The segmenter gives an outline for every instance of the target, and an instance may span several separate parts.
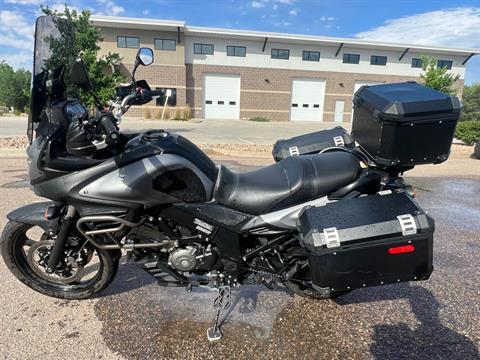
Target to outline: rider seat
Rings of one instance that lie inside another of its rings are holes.
[[[258,170],[244,173],[237,173],[220,164],[214,192],[214,200],[230,208],[250,214],[259,215],[282,209],[326,195],[356,180],[362,170],[358,158],[353,154],[346,152],[330,152],[320,154],[289,157],[277,163]]]

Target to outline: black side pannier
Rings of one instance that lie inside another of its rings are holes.
[[[279,140],[274,144],[272,153],[275,161],[277,162],[289,156],[294,156],[317,153],[329,147],[342,146],[347,146],[349,147],[353,145],[353,140],[345,129],[341,127],[336,127],[334,128],[298,136],[285,140]]]
[[[387,84],[361,87],[354,95],[354,111],[352,127],[352,137],[358,144],[372,156],[377,164],[384,167],[393,167],[412,166],[417,164],[440,163],[448,158],[457,122],[460,114],[461,104],[458,98],[436,91],[414,82]]]
[[[434,222],[405,192],[390,192],[384,195],[379,194],[334,202],[320,207],[311,207],[304,210],[299,216],[299,228],[305,247],[309,253],[309,259],[314,287],[319,291],[326,293],[407,281],[428,279],[433,269],[432,261]]]

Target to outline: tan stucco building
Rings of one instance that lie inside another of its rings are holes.
[[[126,72],[132,68],[138,47],[149,47],[154,49],[155,65],[139,68],[136,78],[147,80],[152,88],[170,88],[174,93],[168,104],[190,108],[194,117],[205,118],[244,119],[260,116],[279,121],[316,121],[335,122],[350,121],[352,96],[361,85],[414,80],[420,80],[422,56],[436,57],[440,66],[445,66],[461,77],[457,84],[460,95],[463,88],[466,64],[471,57],[479,53],[479,49],[462,49],[402,44],[393,44],[346,38],[338,38],[188,26],[185,22],[115,17],[93,16],[92,23],[101,28],[103,39],[100,50],[104,54],[111,52],[119,53],[123,60],[122,68]],[[131,115],[142,116],[147,109],[153,111],[162,105],[161,101],[130,110]]]

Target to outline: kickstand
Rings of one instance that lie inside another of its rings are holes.
[[[211,342],[221,339],[223,335],[220,329],[219,322],[221,311],[229,308],[231,304],[231,287],[228,285],[221,285],[216,288],[218,293],[214,301],[214,307],[216,311],[215,314],[214,323],[212,327],[207,330],[207,339]]]

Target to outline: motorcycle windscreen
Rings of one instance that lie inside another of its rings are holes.
[[[36,20],[35,29],[34,51],[33,58],[33,72],[29,115],[27,127],[27,137],[31,143],[34,133],[41,120],[41,116],[47,100],[47,84],[48,72],[45,67],[45,65],[51,55],[51,51],[49,43],[49,38],[58,38],[60,34],[51,16],[41,16]]]

